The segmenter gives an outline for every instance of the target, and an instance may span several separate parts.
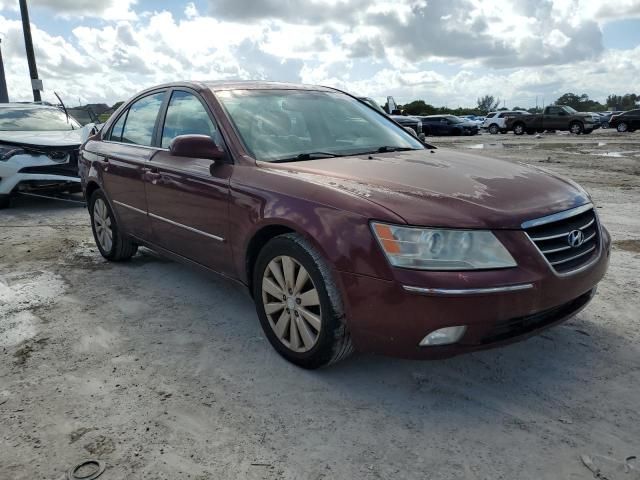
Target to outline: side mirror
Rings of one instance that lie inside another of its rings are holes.
[[[187,135],[181,135],[176,137],[170,142],[169,151],[173,156],[179,156],[191,158],[199,158],[212,160],[215,162],[219,162],[223,160],[225,156],[225,152],[218,147],[211,137],[204,135],[191,134]]]
[[[413,136],[417,138],[418,136],[415,130],[410,127],[403,127],[405,130]]]

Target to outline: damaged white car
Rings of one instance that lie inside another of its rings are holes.
[[[0,208],[8,208],[12,195],[23,192],[50,194],[55,193],[72,193],[81,191],[78,173],[77,155],[79,147],[97,128],[91,124],[83,127],[61,108],[49,105],[30,103],[26,104],[14,103],[0,104]]]

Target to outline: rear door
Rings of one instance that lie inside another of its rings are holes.
[[[97,148],[94,152],[98,157],[97,163],[102,167],[102,184],[125,231],[141,239],[148,239],[150,234],[150,226],[147,216],[147,206],[144,179],[146,163],[156,151],[152,146],[154,133],[166,91],[160,91],[149,93],[137,99],[122,113],[105,136],[103,142],[95,142]]]
[[[148,169],[146,188],[149,215],[154,243],[163,248],[220,272],[229,274],[233,272],[233,265],[228,238],[228,216],[229,182],[233,168],[231,164],[214,165],[213,160],[173,156],[168,149],[171,140],[177,136],[187,134],[201,134],[211,136],[221,148],[225,149],[214,118],[207,105],[197,92],[183,87],[170,91],[170,97],[164,110],[156,141],[159,149],[147,164]]]

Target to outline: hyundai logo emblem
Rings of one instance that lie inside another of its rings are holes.
[[[582,245],[584,241],[584,235],[582,231],[580,230],[573,230],[568,234],[567,238],[567,242],[571,247],[576,248]]]

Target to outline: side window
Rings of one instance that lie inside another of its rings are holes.
[[[548,112],[549,115],[559,115],[561,110],[559,107],[549,107]]]
[[[191,134],[199,134],[209,136],[217,140],[216,128],[210,119],[203,105],[193,94],[183,91],[174,91],[172,95],[168,106],[163,128],[161,145],[164,149],[168,147],[172,139],[180,135]]]
[[[161,92],[144,97],[132,104],[129,109],[122,134],[122,142],[146,146],[151,146],[153,139],[153,133],[157,116],[161,106],[165,93]]]
[[[128,111],[125,111],[120,117],[115,124],[111,131],[110,135],[109,140],[121,142],[122,138],[122,133],[124,125],[127,115]]]

